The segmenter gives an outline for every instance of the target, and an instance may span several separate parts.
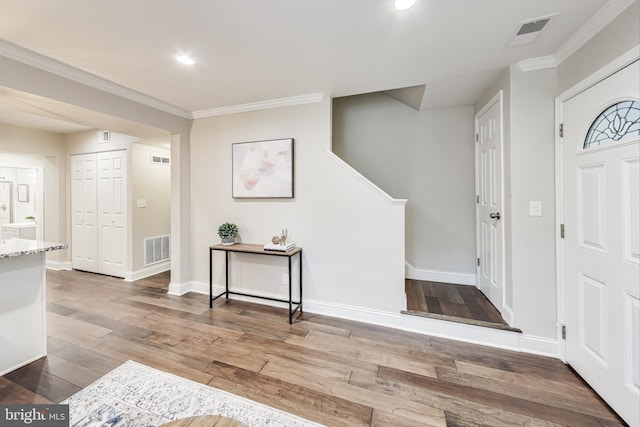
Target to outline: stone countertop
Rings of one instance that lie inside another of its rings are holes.
[[[62,249],[66,249],[68,246],[67,244],[25,239],[14,238],[10,239],[4,239],[0,240],[0,259],[15,257]]]

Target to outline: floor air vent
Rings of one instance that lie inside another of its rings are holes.
[[[144,254],[145,266],[168,260],[170,259],[170,236],[168,235],[162,236],[152,237],[144,239]]]

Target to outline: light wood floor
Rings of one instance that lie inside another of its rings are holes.
[[[49,356],[0,378],[0,403],[40,403],[59,402],[129,359],[243,396],[327,425],[426,426],[549,426],[564,425],[581,426],[624,425],[621,421],[581,379],[559,360],[495,349],[306,313],[292,325],[288,324],[285,310],[245,302],[220,300],[210,311],[206,296],[193,294],[181,297],[166,295],[167,275],[131,283],[108,277],[77,272],[47,272]]]

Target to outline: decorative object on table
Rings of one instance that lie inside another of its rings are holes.
[[[70,426],[112,425],[125,426],[156,426],[187,417],[206,415],[217,415],[233,419],[248,426],[299,427],[314,427],[320,425],[297,416],[216,388],[202,384],[168,373],[129,360],[62,402],[69,405]]]
[[[238,227],[232,223],[227,222],[223,224],[218,228],[218,234],[222,240],[222,245],[232,245],[235,243],[235,239],[238,233]]]
[[[287,245],[286,244],[286,240],[288,236],[288,231],[287,229],[283,229],[279,240],[279,244],[283,246]]]
[[[287,244],[286,242],[288,235],[288,231],[286,228],[282,230],[280,236],[273,236],[270,243],[265,244],[263,249],[268,250],[287,251],[294,248],[295,244],[291,243]]]
[[[293,168],[294,162],[294,138],[238,143],[232,144],[232,198],[294,198]]]

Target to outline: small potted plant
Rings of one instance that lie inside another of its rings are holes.
[[[222,245],[233,245],[235,242],[235,238],[238,233],[238,227],[232,223],[227,222],[223,224],[218,228],[218,234],[222,240]]]

